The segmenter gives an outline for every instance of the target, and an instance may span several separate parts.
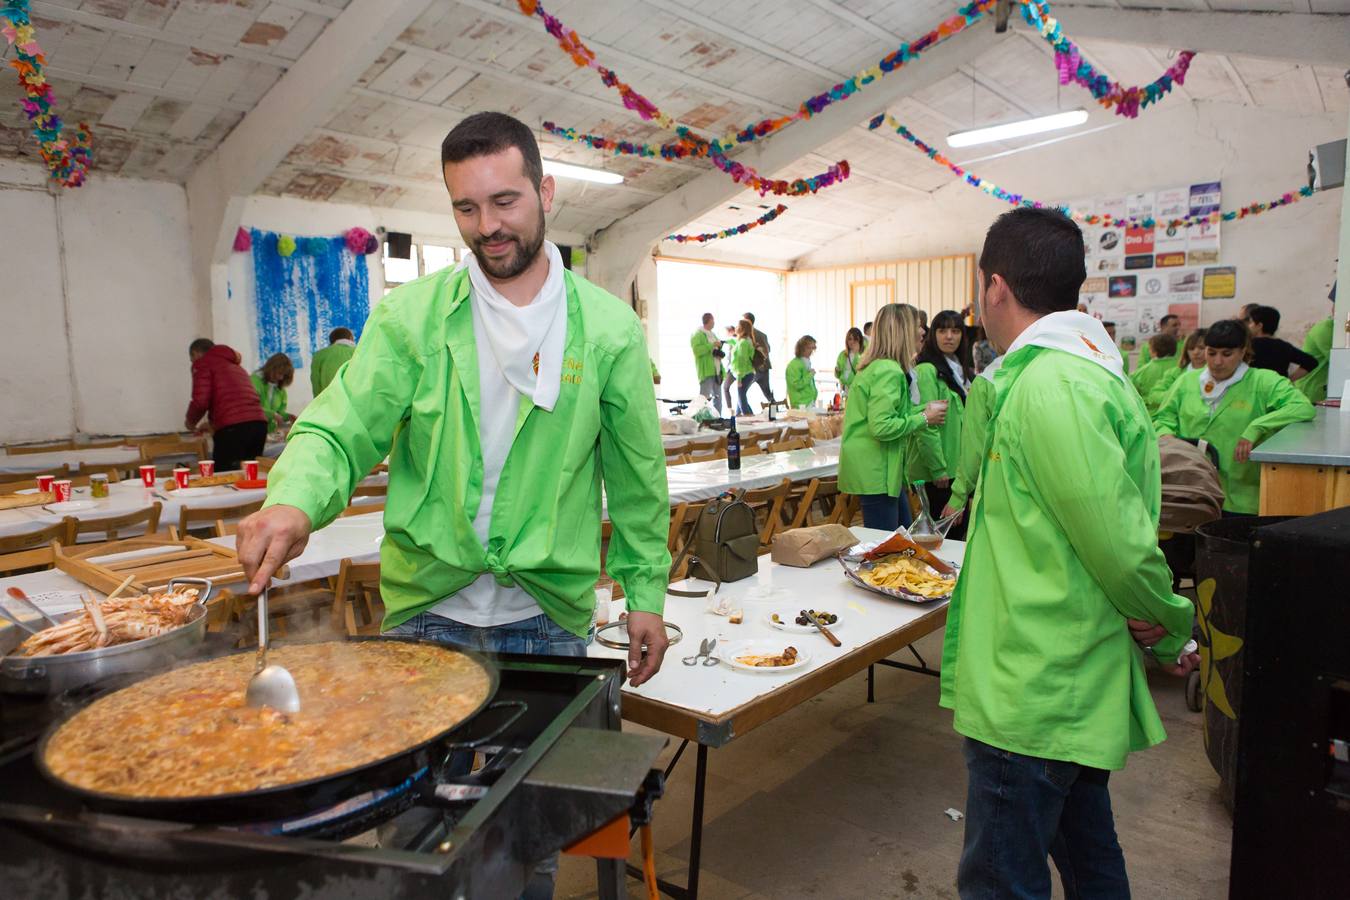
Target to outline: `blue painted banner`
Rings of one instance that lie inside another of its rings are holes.
[[[297,250],[289,257],[280,256],[277,249],[278,233],[252,229],[251,233],[255,280],[255,305],[258,357],[261,362],[279,351],[289,356],[297,368],[318,349],[328,346],[328,334],[334,327],[346,326],[359,338],[369,311],[369,280],[365,256],[351,254],[342,237],[296,238]]]

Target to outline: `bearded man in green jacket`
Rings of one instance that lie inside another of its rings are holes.
[[[556,247],[544,239],[545,218],[555,194],[529,127],[502,113],[478,113],[455,126],[442,145],[443,170],[457,226],[472,254],[462,265],[425,276],[390,292],[371,314],[352,358],[293,425],[287,448],[271,473],[265,509],[240,523],[237,547],[254,593],[262,590],[279,565],[301,553],[311,532],[332,522],[346,506],[358,482],[388,455],[389,480],[380,563],[385,630],[491,651],[584,655],[599,574],[603,483],[613,528],[607,571],[625,590],[631,639],[628,680],[639,685],[658,672],[667,643],[661,618],[670,562],[666,541],[669,507],[662,447],[645,339],[637,315],[622,301],[566,270]]]
[[[1021,208],[1002,215],[989,230],[980,260],[982,321],[993,344],[1005,353],[997,370],[964,562],[947,617],[940,703],[954,710],[954,728],[963,735],[969,777],[965,838],[957,885],[962,898],[1050,898],[1052,889],[1047,856],[1054,857],[1068,897],[1128,897],[1124,859],[1115,834],[1107,785],[1109,771],[1123,767],[1127,753],[1154,745],[1166,737],[1150,697],[1136,632],[1168,670],[1182,675],[1198,662],[1190,640],[1193,606],[1171,592],[1171,575],[1156,542],[1161,498],[1158,444],[1142,401],[1125,376],[1119,353],[1099,321],[1074,309],[1085,273],[1081,231],[1057,210]]]

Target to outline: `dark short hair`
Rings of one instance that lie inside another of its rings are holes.
[[[1269,306],[1258,305],[1248,312],[1248,316],[1252,321],[1261,325],[1266,336],[1271,336],[1277,332],[1281,317],[1278,310]]]
[[[1001,214],[988,230],[979,262],[987,287],[995,273],[1004,279],[1019,304],[1030,311],[1042,314],[1076,309],[1079,299],[1079,289],[1086,277],[1082,232],[1075,223],[1058,210],[1023,207]]]
[[[747,319],[751,324],[755,324],[755,316],[752,312],[747,312],[743,314],[743,318]]]
[[[705,323],[714,318],[713,314],[709,312],[705,312],[701,317],[701,321]]]
[[[1151,337],[1149,343],[1150,349],[1154,358],[1159,359],[1170,358],[1176,353],[1177,347],[1176,339],[1171,334],[1160,333]]]
[[[195,353],[205,353],[215,346],[212,340],[205,338],[198,338],[191,342],[189,349],[190,354]]]
[[[1159,321],[1160,326],[1164,326],[1174,320],[1179,320],[1179,316],[1172,314],[1166,314]]]
[[[330,344],[335,343],[339,340],[354,340],[354,334],[349,328],[343,327],[338,327],[329,332],[329,338]]]
[[[1206,346],[1221,349],[1238,349],[1249,350],[1251,345],[1251,335],[1244,323],[1236,319],[1220,320],[1209,326],[1205,334],[1204,341]]]
[[[863,330],[865,332],[873,327],[874,322],[870,320],[864,323]]]
[[[1114,321],[1103,321],[1102,324],[1104,328],[1115,328],[1118,324]]]
[[[441,151],[441,164],[456,163],[467,159],[499,153],[513,147],[519,150],[524,161],[524,172],[538,191],[543,177],[542,158],[535,138],[529,127],[519,120],[501,112],[480,112],[469,116],[454,127],[443,140]]]

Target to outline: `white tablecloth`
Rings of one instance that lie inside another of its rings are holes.
[[[182,499],[177,491],[169,491],[159,487],[147,491],[138,478],[110,485],[109,498],[94,500],[87,487],[75,489],[72,500],[95,503],[95,508],[63,513],[52,513],[40,506],[11,510],[0,510],[0,537],[22,534],[53,525],[67,515],[86,520],[122,516],[145,508],[158,501],[162,505],[160,528],[178,524],[182,508],[224,508],[255,502],[265,497],[265,489],[238,490],[227,485],[202,489],[207,493]],[[387,474],[381,473],[364,479],[362,485],[387,485]],[[360,505],[382,502],[382,496],[354,497],[353,504]],[[103,534],[92,533],[80,536],[83,542],[103,540]],[[127,538],[142,531],[127,532],[118,536]]]
[[[837,441],[828,441],[808,449],[743,457],[740,471],[729,471],[726,460],[713,460],[666,467],[671,503],[692,502],[714,498],[727,489],[737,487],[751,489],[772,486],[786,477],[794,481],[805,481],[811,478],[833,476],[838,472],[839,449]]]
[[[809,434],[809,426],[805,420],[797,419],[793,420],[779,419],[772,422],[757,417],[753,419],[737,419],[737,429],[744,442],[748,440],[765,440],[776,437],[786,428],[795,436]],[[687,443],[711,445],[717,443],[726,433],[725,431],[705,429],[692,434],[662,434],[662,440],[665,447],[677,446]]]
[[[949,601],[912,604],[867,591],[846,580],[838,563],[831,558],[806,569],[780,566],[761,556],[757,576],[722,586],[718,595],[744,611],[744,623],[735,626],[725,617],[706,612],[707,600],[667,596],[664,617],[684,630],[683,640],[668,650],[660,673],[639,688],[624,687],[624,692],[713,715],[722,715],[780,688],[805,675],[942,607]],[[807,665],[787,673],[768,670],[747,673],[724,664],[713,666],[684,666],[681,660],[697,653],[702,639],[713,638],[724,645],[743,640],[770,639],[779,650],[790,645],[811,656]],[[822,635],[780,631],[769,624],[768,617],[775,612],[790,622],[800,609],[807,607],[836,614],[841,622],[832,629],[843,645],[835,649]],[[941,559],[960,563],[965,544],[949,540],[936,552]],[[594,642],[588,647],[588,656],[626,658],[626,653]],[[880,540],[886,532],[854,527],[859,540]],[[686,590],[710,589],[711,583],[691,579],[676,586]]]
[[[0,451],[0,474],[30,474],[34,476],[59,471],[62,465],[69,465],[71,472],[76,471],[81,464],[124,467],[139,464],[140,452],[139,447],[109,447],[53,451],[28,454],[11,454],[6,451]]]

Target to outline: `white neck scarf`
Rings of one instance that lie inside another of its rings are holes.
[[[993,384],[995,374],[1001,366],[1006,354],[995,357],[977,376],[988,380]]]
[[[923,406],[920,393],[916,378],[913,371],[908,369],[902,369],[907,380],[909,388],[909,392],[911,403],[916,406]]]
[[[336,341],[332,342],[332,345],[343,345],[348,346],[355,347],[355,341],[351,339],[339,339]]]
[[[528,306],[517,306],[500,294],[482,271],[471,252],[459,266],[467,269],[472,288],[471,296],[496,362],[509,384],[539,407],[551,412],[559,396],[566,335],[567,306],[563,264],[558,247],[546,240],[543,247],[549,261],[549,271],[544,285]]]
[[[711,343],[715,344],[719,343],[720,340],[712,330],[707,328],[703,328],[702,331],[708,338]]]
[[[1127,382],[1119,350],[1109,336],[1100,321],[1089,315],[1072,310],[1049,313],[1026,328],[1012,343],[1005,355],[1009,356],[1022,347],[1032,345],[1058,350],[1090,361],[1104,368],[1123,382]]]
[[[1202,398],[1208,405],[1212,416],[1227,389],[1242,380],[1249,368],[1246,362],[1241,362],[1230,377],[1221,381],[1216,381],[1207,366],[1200,370],[1199,379]]]
[[[944,355],[948,365],[957,383],[961,385],[963,391],[968,391],[970,385],[966,379],[964,370],[961,365],[960,361],[951,355]]]

